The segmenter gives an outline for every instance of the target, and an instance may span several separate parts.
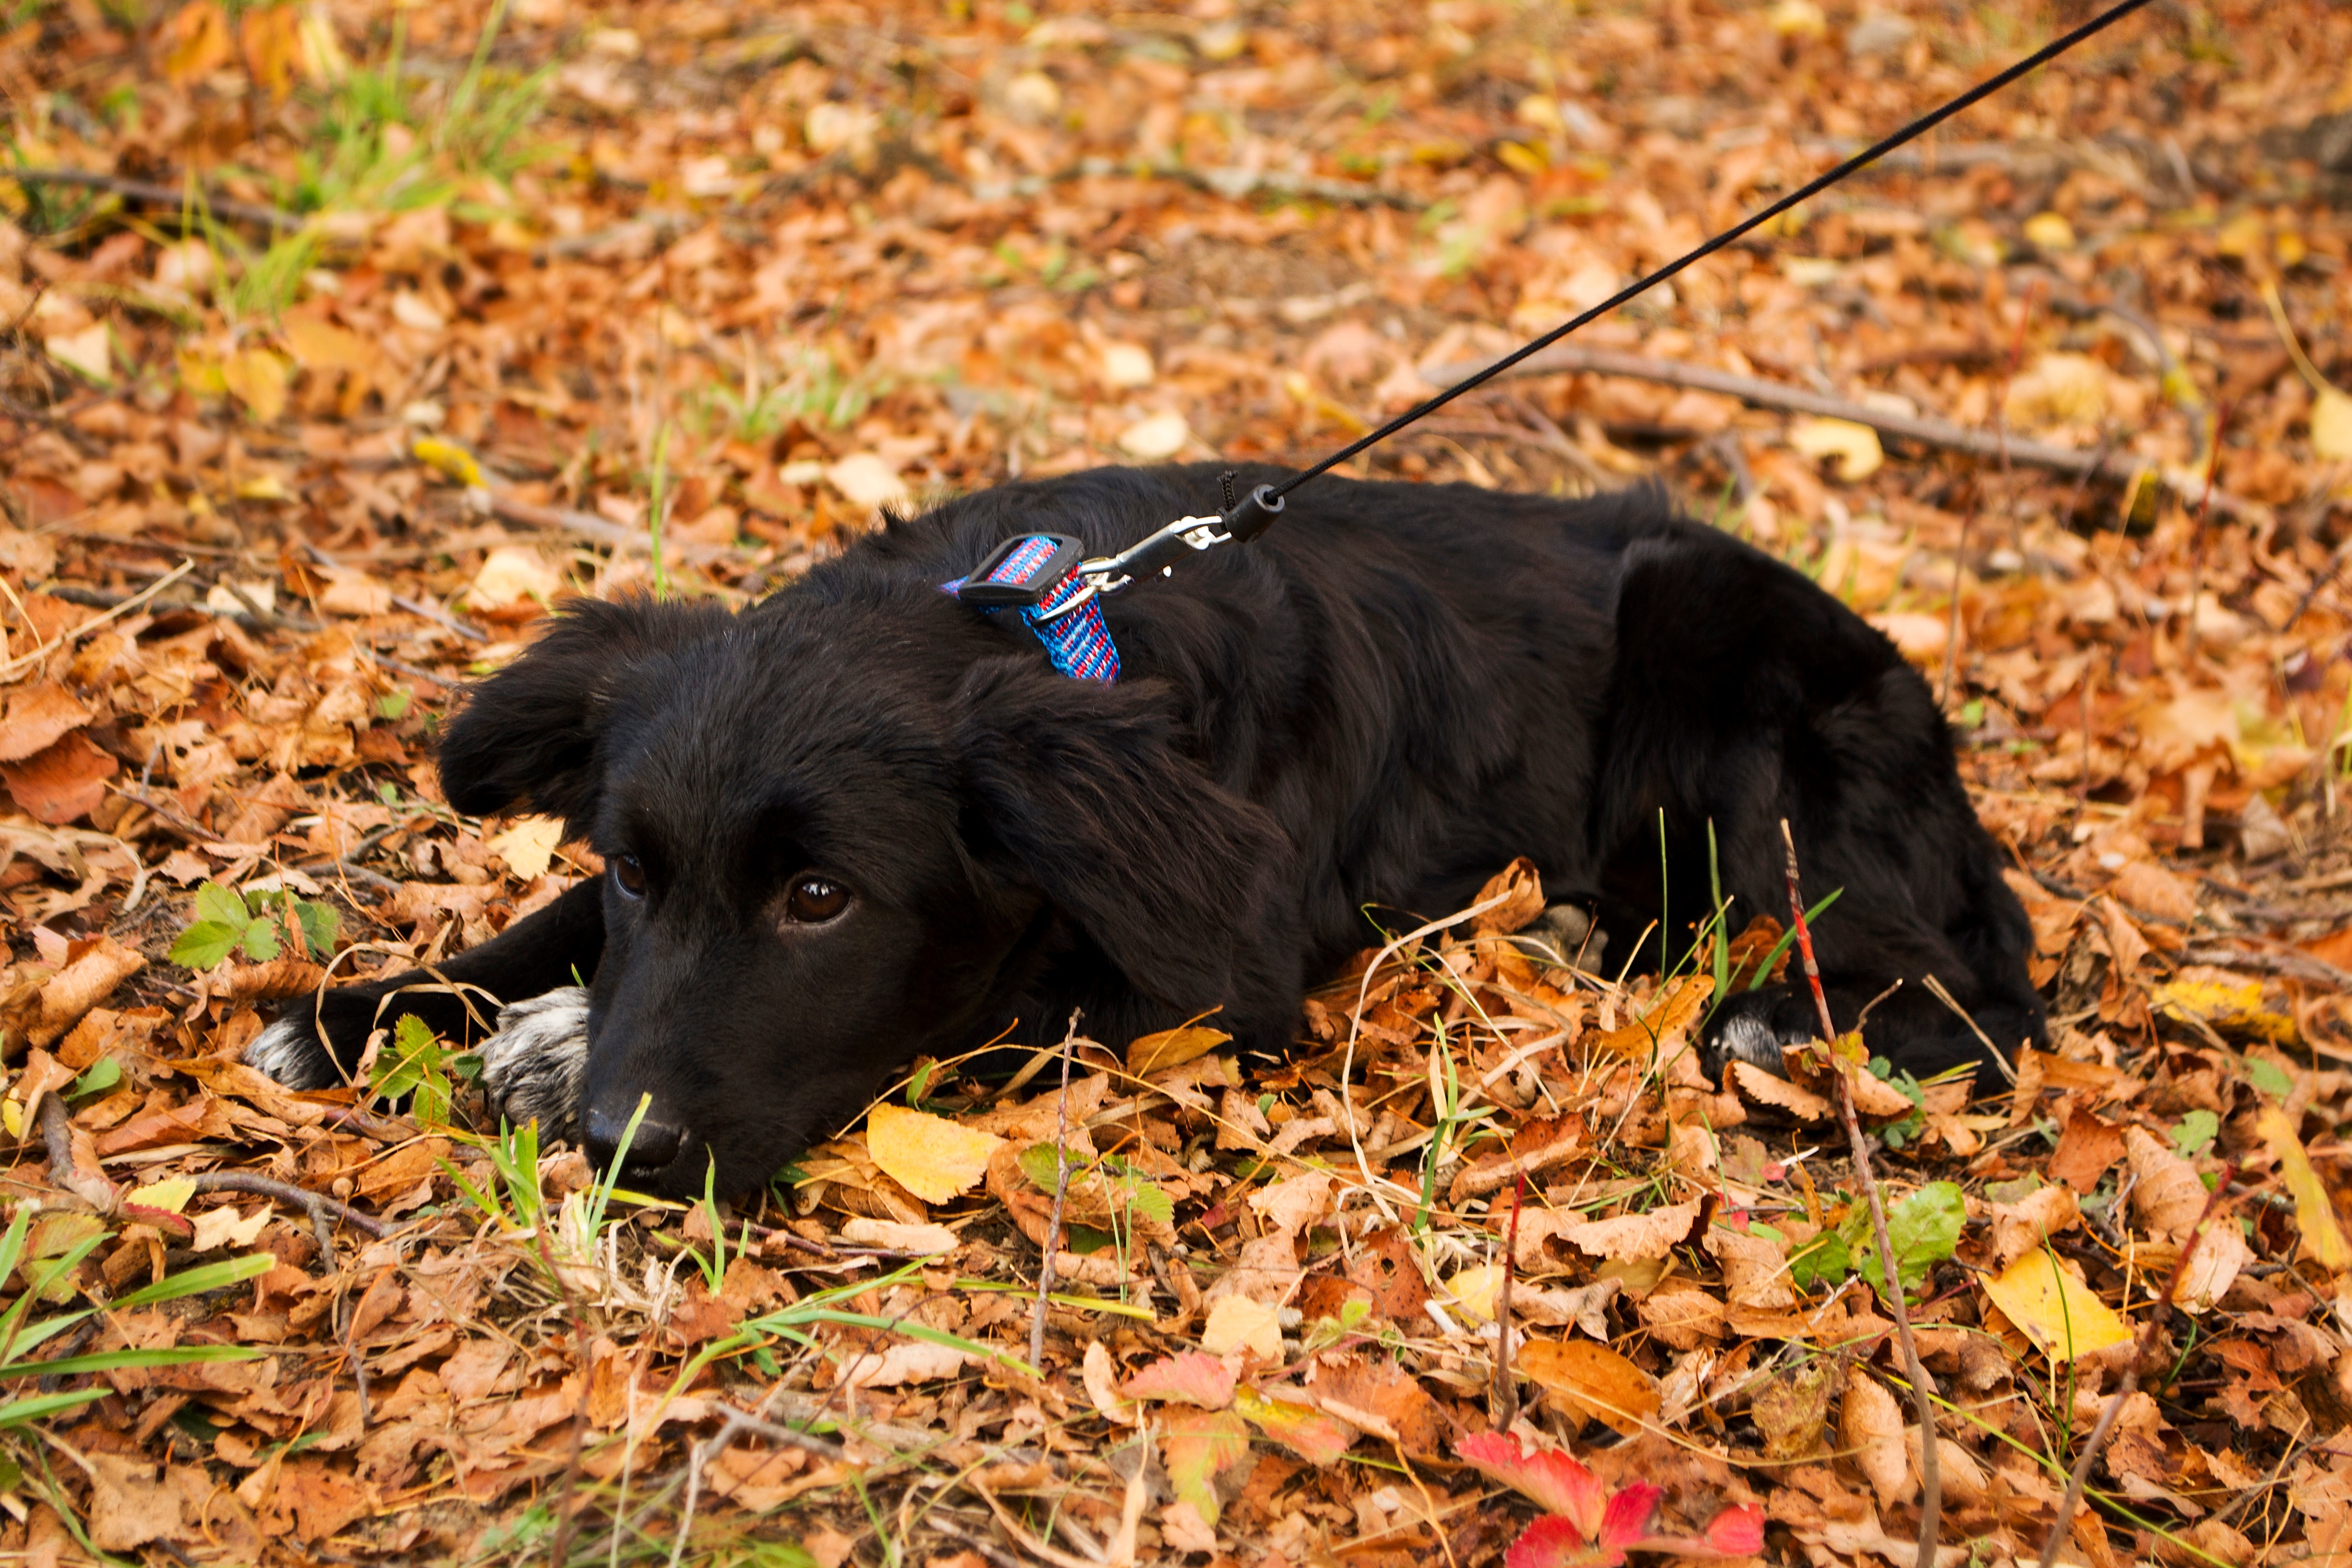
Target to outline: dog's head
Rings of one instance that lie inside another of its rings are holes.
[[[757,1185],[795,1152],[854,1116],[896,1067],[1003,1026],[1013,1001],[1047,963],[1097,963],[1115,982],[1181,1015],[1224,1003],[1279,900],[1287,847],[1267,815],[1217,786],[1193,755],[1166,692],[1151,682],[1074,682],[951,602],[910,594],[894,605],[782,601],[739,617],[711,606],[579,603],[509,668],[483,685],[448,728],[439,758],[447,799],[472,815],[527,807],[561,817],[604,858],[605,951],[593,976],[582,1121],[593,1155],[604,1163],[643,1097],[652,1097],[628,1154],[631,1184],[698,1194],[712,1161],[721,1193]],[[1041,1035],[1062,1020],[1023,1019]]]

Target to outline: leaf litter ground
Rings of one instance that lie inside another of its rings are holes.
[[[657,591],[745,603],[922,496],[1105,461],[1312,456],[2034,45],[2056,13],[1692,4],[1609,13],[1462,4],[1035,15],[1027,6],[426,5],[20,3],[0,14],[0,908],[9,1134],[0,1549],[35,1562],[431,1561],[1601,1563],[1655,1550],[1827,1564],[1912,1562],[1923,1447],[1826,1079],[1706,1079],[1688,1047],[1710,999],[1776,963],[1777,917],[1673,889],[1693,960],[1669,981],[1617,975],[1505,867],[1482,910],[1368,950],[1311,1000],[1294,1063],[1245,1077],[1213,1026],[1045,1054],[1010,1088],[926,1063],[749,1205],[641,1204],[568,1152],[485,1126],[467,1059],[414,1030],[386,1039],[352,1090],[292,1096],[236,1064],[267,1006],[481,941],[598,867],[544,822],[462,820],[438,801],[429,760],[437,717],[567,595]],[[2000,1083],[1856,1080],[1937,1412],[1947,1563],[2032,1560],[2162,1289],[2174,1291],[2058,1553],[2086,1564],[2318,1560],[2352,1544],[2352,1259],[2343,1226],[2352,858],[2346,834],[2352,341],[2345,285],[2352,16],[2241,5],[2153,10],[1744,247],[1372,456],[1367,473],[1573,493],[1651,477],[1869,614],[1946,693],[1969,784],[2032,915],[2053,1040]]]

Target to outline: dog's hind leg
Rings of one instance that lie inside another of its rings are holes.
[[[580,984],[593,976],[604,942],[603,879],[589,879],[573,887],[547,907],[513,922],[495,939],[447,960],[434,972],[412,971],[298,999],[247,1046],[244,1060],[293,1089],[319,1089],[345,1081],[374,1028],[390,1028],[402,1015],[415,1015],[443,1037],[466,1045],[491,1033],[484,1025],[504,1005]]]
[[[1861,618],[1789,568],[1703,530],[1675,527],[1629,547],[1618,605],[1619,643],[1595,831],[1612,920],[1633,936],[1643,921],[1674,922],[1641,957],[1681,961],[1718,873],[1735,931],[1758,914],[1790,920],[1782,821],[1791,826],[1806,901],[1839,895],[1813,924],[1814,944],[1834,1026],[1852,1031],[1868,1008],[1865,1041],[1897,1066],[1923,1075],[1987,1055],[1976,1033],[1926,986],[1935,977],[2004,1054],[2042,1036],[2042,1012],[2026,974],[2031,929],[1958,779],[1945,725],[1924,680]],[[1780,1046],[1818,1034],[1818,1007],[1795,964],[1782,982],[1715,1001],[1705,1036],[1712,1050],[1780,1070]],[[1662,824],[1668,868],[1660,870]]]

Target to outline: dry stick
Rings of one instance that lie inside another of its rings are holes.
[[[1067,1145],[1069,1076],[1072,1054],[1081,1012],[1074,1009],[1062,1047],[1056,1144],[1056,1182],[1049,1222],[1043,1243],[1038,1286],[1030,1334],[1030,1366],[1042,1376],[1049,1293],[1053,1279],[1055,1251],[1062,1225],[1069,1175]]]
[[[311,1217],[314,1226],[330,1217],[378,1240],[393,1235],[393,1227],[334,1198],[266,1177],[243,1173],[214,1172],[191,1176],[197,1192],[236,1192],[273,1198],[302,1210]]]
[[[2065,1538],[2070,1516],[2079,1505],[2091,1468],[2119,1415],[2122,1405],[2137,1387],[2140,1368],[2153,1343],[2154,1335],[2166,1314],[2199,1241],[2236,1175],[2236,1163],[2225,1164],[2177,1259],[2148,1317],[2143,1322],[2132,1361],[2115,1393],[2109,1398],[2070,1475],[2069,1483],[2039,1558],[2039,1568],[2051,1568],[2062,1541]]]
[[[1561,343],[1538,353],[1511,368],[1505,375],[1587,374],[1621,376],[1727,395],[1759,407],[1832,417],[1872,426],[1883,434],[1979,457],[1998,458],[2001,443],[1987,432],[1931,416],[1902,415],[1836,395],[1710,368],[1578,344]],[[2072,475],[2127,479],[2148,467],[2148,459],[2134,452],[2116,453],[2105,446],[2092,452],[2040,441],[2011,438],[2006,444],[2011,462]],[[1442,387],[1466,380],[1490,362],[1480,361],[1442,365],[1423,374],[1425,379]],[[2217,490],[2210,497],[2215,509],[2231,515],[2267,516],[2268,507]],[[2158,468],[2157,479],[2181,495],[2198,492],[2199,476]]]
[[[839,1446],[730,1407],[725,1410],[726,1420],[719,1432],[695,1447],[690,1458],[686,1497],[668,1563],[670,1568],[678,1568],[698,1502],[703,1468],[744,1431],[807,1452],[828,1462],[840,1463],[845,1459],[845,1451]],[[561,1557],[552,1560],[557,1568],[562,1568]]]
[[[1897,1262],[1891,1245],[1883,1203],[1855,1110],[1845,1062],[1836,1052],[1837,1035],[1820,977],[1800,889],[1797,855],[1789,821],[1782,817],[1780,826],[1786,854],[1785,877],[1802,966],[1818,1009],[1825,1046],[1839,1083],[1839,1104],[1856,1173],[1868,1203],[1880,1268],[1885,1279],[1921,1426],[1922,1516],[1918,1542],[1917,1568],[1933,1568],[1940,1525],[1940,1467],[1931,1385],[1917,1354]]]
[[[1517,1172],[1513,1205],[1503,1258],[1503,1272],[1496,1300],[1496,1320],[1498,1331],[1494,1364],[1494,1384],[1490,1398],[1490,1423],[1496,1431],[1507,1430],[1517,1414],[1517,1395],[1513,1364],[1511,1302],[1517,1235],[1527,1182],[1524,1171]]]
[[[189,193],[169,186],[89,171],[64,168],[0,167],[0,181],[11,181],[26,185],[68,185],[104,191],[143,205],[184,209],[193,204]],[[205,195],[200,205],[216,216],[268,226],[282,231],[299,231],[305,225],[306,219],[274,207]]]

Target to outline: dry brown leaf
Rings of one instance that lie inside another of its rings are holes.
[[[1836,1114],[1836,1109],[1828,1100],[1749,1062],[1734,1060],[1726,1066],[1727,1085],[1753,1105],[1767,1106],[1805,1121],[1823,1121]]]
[[[21,762],[45,750],[70,731],[89,721],[92,712],[68,690],[53,682],[45,681],[12,689],[7,695],[5,718],[0,720],[0,762]]]
[[[1893,1394],[1858,1364],[1848,1372],[1840,1415],[1840,1439],[1871,1484],[1882,1509],[1908,1500],[1916,1489],[1906,1447],[1902,1407]]]
[[[2126,1153],[2132,1179],[2132,1212],[2140,1227],[2155,1235],[2176,1242],[2184,1239],[2205,1208],[2209,1194],[2193,1164],[2145,1130],[2135,1125],[2124,1132]]]
[[[2052,1186],[2040,1189],[2011,1205],[1995,1205],[1992,1209],[1994,1249],[1998,1267],[2005,1268],[2024,1253],[2041,1248],[2053,1237],[2074,1228],[2080,1221],[2079,1207],[2072,1187]]]
[[[1702,1209],[1697,1202],[1666,1205],[1642,1214],[1631,1214],[1610,1219],[1569,1224],[1557,1233],[1571,1245],[1594,1257],[1611,1259],[1659,1259],[1689,1239]]]
[[[1504,936],[1517,932],[1534,921],[1542,912],[1545,906],[1539,875],[1533,862],[1523,857],[1514,860],[1504,870],[1487,881],[1472,900],[1473,907],[1500,899],[1499,905],[1474,918],[1471,924],[1475,933]]]
[[[1597,1420],[1629,1436],[1639,1433],[1658,1413],[1661,1400],[1655,1380],[1622,1354],[1605,1345],[1585,1341],[1530,1340],[1520,1346],[1515,1366],[1520,1375],[1559,1396],[1568,1408],[1584,1417]]]

